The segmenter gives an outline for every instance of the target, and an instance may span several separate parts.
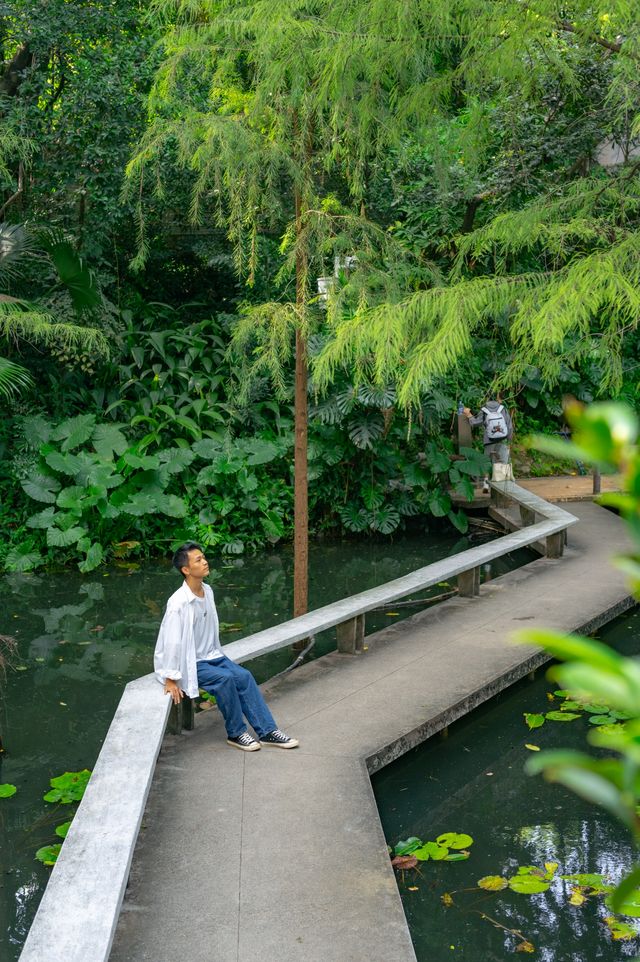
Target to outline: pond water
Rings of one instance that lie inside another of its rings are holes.
[[[523,767],[531,751],[524,746],[582,748],[589,724],[586,716],[563,724],[547,721],[542,727],[529,732],[522,712],[545,712],[563,700],[550,703],[547,694],[558,688],[541,673],[535,681],[520,683],[454,725],[447,738],[437,736],[374,776],[374,788],[386,837],[391,846],[411,835],[429,841],[446,832],[468,833],[474,839],[467,862],[428,861],[420,864],[421,877],[409,870],[397,879],[419,962],[504,960],[524,951],[539,962],[586,962],[638,958],[640,937],[628,942],[614,941],[603,919],[610,915],[602,897],[590,898],[583,905],[570,905],[571,883],[558,879],[559,874],[598,873],[616,882],[634,862],[628,834],[617,822],[564,789],[524,774]],[[556,877],[548,891],[526,896],[507,889],[491,893],[476,888],[478,880],[488,875],[513,876],[519,866],[543,866],[547,862],[560,863]],[[637,608],[600,631],[600,637],[628,655],[640,652],[640,614]],[[453,903],[447,907],[442,900],[443,893],[452,893]],[[624,919],[635,926],[640,930],[640,920]],[[521,947],[524,940],[535,949]]]
[[[12,798],[0,799],[0,958],[5,962],[17,959],[50,871],[33,857],[38,848],[58,842],[54,829],[70,817],[69,806],[46,804],[42,799],[52,776],[93,766],[126,682],[152,670],[152,652],[165,601],[181,582],[168,563],[114,567],[83,577],[74,571],[1,577],[0,634],[15,637],[18,646],[0,688],[0,729],[6,751],[0,763],[0,783],[13,783],[19,790]],[[384,582],[472,546],[468,538],[429,533],[383,542],[336,542],[315,544],[310,551],[310,605],[311,609]],[[245,559],[213,560],[211,576],[225,643],[289,619],[292,605],[292,553],[285,548]],[[293,660],[289,649],[252,661],[251,668],[261,682],[285,668]],[[367,629],[371,632],[420,609],[416,607],[400,607],[367,615]],[[488,577],[532,559],[530,552],[520,552],[483,573]],[[334,632],[318,638],[314,656],[336,647]],[[436,587],[431,594],[443,593],[447,587]]]

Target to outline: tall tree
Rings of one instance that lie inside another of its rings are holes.
[[[474,350],[475,338],[506,327],[509,343],[499,380],[504,384],[517,384],[529,365],[539,366],[544,380],[553,384],[563,367],[588,359],[600,365],[602,389],[612,391],[620,384],[625,345],[640,319],[640,89],[638,82],[640,23],[632,0],[572,0],[561,8],[551,0],[489,4],[476,0],[454,0],[448,4],[433,3],[425,17],[425,34],[437,32],[447,53],[419,92],[443,121],[450,118],[441,173],[450,180],[452,167],[475,171],[482,165],[509,168],[511,210],[494,181],[470,191],[457,234],[443,240],[453,265],[443,285],[407,291],[399,303],[361,302],[356,312],[331,314],[331,335],[314,369],[316,384],[327,386],[339,368],[355,369],[356,379],[396,385],[400,403],[410,409],[436,379],[457,366]],[[539,155],[532,154],[526,126],[533,120],[553,134],[556,117],[563,114],[570,121],[560,155],[550,135]],[[520,185],[520,202],[513,206],[513,187]]]
[[[153,8],[164,31],[164,59],[150,97],[150,125],[128,170],[142,198],[145,179],[160,171],[168,152],[193,171],[192,217],[199,219],[213,216],[225,227],[234,246],[238,270],[251,282],[260,256],[260,231],[280,230],[283,237],[282,299],[247,310],[236,331],[236,346],[252,345],[252,373],[268,372],[279,390],[286,394],[285,371],[295,343],[295,531],[294,615],[307,610],[307,358],[309,330],[320,312],[310,277],[334,271],[334,258],[350,254],[361,267],[374,255],[378,265],[377,286],[388,283],[380,269],[389,253],[390,239],[367,221],[363,204],[370,167],[430,112],[418,92],[434,73],[434,52],[441,45],[424,34],[424,4],[415,1],[390,5],[380,0],[284,0],[247,3],[234,0],[158,1]],[[294,298],[288,297],[288,276],[293,276]]]

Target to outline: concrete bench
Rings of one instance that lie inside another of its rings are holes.
[[[28,962],[107,962],[130,870],[130,866],[158,756],[171,711],[171,700],[151,673],[127,684],[79,807],[52,873],[19,960]],[[532,543],[545,541],[549,556],[560,557],[567,528],[578,521],[573,515],[510,482],[492,484],[493,496],[520,504],[525,528],[429,565],[393,581],[342,600],[225,646],[226,654],[237,662],[243,662],[337,626],[339,651],[353,654],[363,646],[366,612],[457,576],[461,596],[475,596],[479,590],[479,572],[481,565]],[[173,728],[193,727],[193,703],[186,698],[178,710],[173,710]]]

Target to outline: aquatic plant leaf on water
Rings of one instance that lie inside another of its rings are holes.
[[[467,834],[445,833],[436,838],[436,844],[455,850],[465,849],[473,844],[473,838]]]
[[[450,907],[454,904],[452,896],[448,892],[442,893],[441,900],[446,907]]]
[[[554,877],[559,867],[559,863],[555,862],[545,862],[544,865],[546,871],[544,877],[550,879]]]
[[[541,714],[531,713],[523,713],[525,721],[530,730],[532,730],[542,726],[545,721],[545,716]]]
[[[613,916],[609,916],[604,918],[605,923],[609,929],[612,935],[614,940],[624,941],[633,939],[638,936],[638,932],[633,926],[618,919]]]
[[[17,790],[16,786],[9,783],[0,784],[0,798],[7,798],[12,796],[16,794]]]
[[[517,945],[515,951],[525,953],[531,953],[535,952],[535,947],[530,941],[526,940]]]
[[[466,851],[462,851],[458,852],[453,852],[447,855],[445,860],[450,861],[458,861],[467,860],[470,856],[470,852]]]
[[[407,839],[399,841],[394,848],[394,854],[397,856],[406,855],[410,854],[423,845],[423,841],[417,837],[411,837]]]
[[[515,876],[508,880],[509,887],[514,891],[520,894],[537,894],[548,890],[550,886],[550,882],[531,874]]]
[[[576,874],[563,874],[559,876],[560,879],[575,882],[579,885],[596,889],[605,885],[606,876],[601,874],[580,873]]]
[[[583,706],[585,711],[591,713],[592,715],[601,714],[610,714],[608,707],[599,705],[586,704]]]
[[[499,891],[507,888],[510,882],[505,878],[498,876],[486,876],[477,881],[478,888],[488,891]]]
[[[569,691],[565,690],[557,690],[553,692],[554,696],[563,698],[570,697],[571,693]]]
[[[418,859],[413,855],[403,855],[401,856],[395,856],[391,861],[392,867],[402,870],[416,868],[418,864]]]
[[[581,715],[567,711],[552,711],[546,713],[546,719],[551,721],[562,722],[568,722],[581,717]]]
[[[35,858],[40,861],[46,866],[54,866],[62,846],[62,843],[61,843],[43,847],[36,851]]]
[[[569,904],[576,906],[581,906],[587,899],[586,895],[578,888],[573,890],[569,899]]]
[[[525,743],[525,748],[526,748],[531,751],[535,751],[536,752],[541,750],[539,746],[533,744],[527,743]]]
[[[588,718],[589,723],[596,726],[611,725],[616,724],[617,720],[614,716],[606,714],[596,714],[598,715],[593,715]]]
[[[60,838],[65,839],[67,835],[72,822],[72,819],[59,825],[55,828],[55,832]]]
[[[439,845],[435,842],[430,841],[413,851],[413,855],[421,861],[426,861],[430,859],[438,861],[439,860],[445,860],[449,852],[448,848]]]
[[[86,769],[78,772],[66,772],[62,775],[51,779],[50,782],[52,789],[44,795],[44,800],[50,802],[57,802],[65,804],[81,800],[83,796],[88,782],[91,775],[90,771]]]

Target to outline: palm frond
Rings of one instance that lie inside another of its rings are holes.
[[[13,362],[6,358],[0,357],[0,397],[8,399],[33,386],[33,379],[29,372],[23,367]]]

